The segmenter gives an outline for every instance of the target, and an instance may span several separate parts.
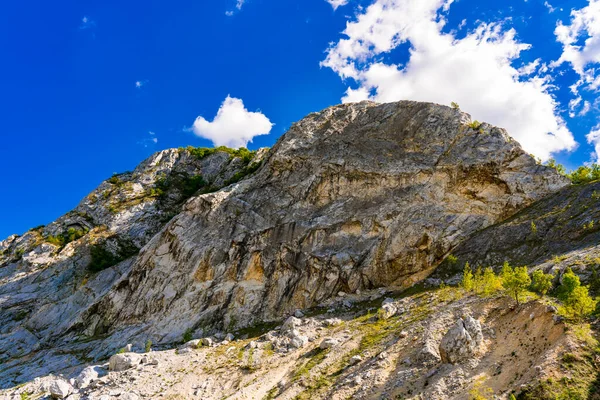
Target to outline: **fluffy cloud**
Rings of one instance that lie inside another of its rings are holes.
[[[585,135],[588,143],[593,145],[594,147],[594,152],[592,153],[592,157],[595,158],[594,162],[600,163],[600,125],[598,125],[593,129],[591,130],[589,134]]]
[[[594,82],[594,70],[587,67],[594,63],[600,63],[600,0],[589,0],[589,5],[579,10],[572,10],[570,25],[565,25],[560,21],[555,30],[556,39],[563,45],[563,52],[559,60],[554,63],[555,66],[568,62],[572,65],[573,69],[582,77],[584,83],[590,84]]]
[[[348,0],[325,0],[333,7],[334,11],[337,10],[338,7],[344,6],[348,4]]]
[[[505,128],[523,145],[524,149],[543,159],[548,159],[553,152],[575,149],[576,142],[557,111],[558,105],[549,91],[551,87],[550,77],[543,75],[548,68],[538,61],[517,69],[513,65],[523,51],[529,49],[530,45],[518,42],[514,29],[505,29],[501,23],[482,24],[459,40],[453,32],[447,33],[442,32],[445,22],[443,14],[448,12],[453,0],[377,0],[352,21],[348,22],[342,38],[328,49],[326,58],[320,65],[333,69],[342,79],[353,79],[359,88],[348,88],[343,101],[355,101],[369,99],[385,102],[407,99],[450,104],[453,100],[476,118]],[[409,59],[403,66],[382,62],[381,57],[405,43],[410,44]]]
[[[195,121],[192,128],[193,132],[198,136],[212,141],[215,146],[220,146],[222,145],[235,148],[244,147],[256,136],[269,134],[273,125],[265,115],[259,112],[249,112],[245,107],[242,100],[228,96],[222,104],[215,118],[210,122],[200,116]]]

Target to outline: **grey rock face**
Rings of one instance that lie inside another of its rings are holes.
[[[80,363],[74,353],[57,350],[62,346],[99,359],[108,356],[125,343],[170,343],[179,340],[186,330],[228,331],[292,314],[297,309],[306,309],[340,293],[349,293],[379,287],[407,287],[427,276],[460,241],[477,231],[503,220],[534,201],[568,184],[552,170],[537,164],[504,130],[485,124],[477,131],[468,127],[469,116],[457,110],[433,104],[410,102],[383,104],[364,102],[333,107],[311,114],[293,126],[267,154],[260,151],[255,160],[265,160],[253,176],[216,192],[195,196],[186,202],[181,178],[200,175],[216,189],[221,187],[246,170],[242,160],[221,151],[199,161],[186,151],[168,150],[154,155],[133,171],[105,182],[70,213],[49,226],[0,241],[0,377],[26,379]],[[129,257],[99,273],[88,274],[92,248],[99,244],[115,256],[125,252]],[[47,242],[48,235],[60,235],[70,228],[90,231],[63,247]],[[292,346],[304,346],[306,337],[290,331]],[[27,369],[17,359],[30,355]],[[43,344],[58,351],[38,351]],[[162,194],[156,191],[165,185],[171,188]],[[136,257],[130,249],[142,248]],[[101,335],[104,339],[81,342]]]
[[[598,199],[600,195],[600,181],[587,184],[567,187],[533,204],[507,220],[481,232],[477,232],[458,246],[452,253],[459,259],[454,265],[442,264],[436,273],[442,277],[459,274],[467,261],[473,266],[492,266],[500,269],[505,260],[514,265],[526,265],[532,269],[540,269],[558,276],[566,267],[570,267],[585,281],[590,275],[596,259],[600,256],[600,203]]]
[[[202,159],[192,155],[189,150],[172,149],[156,153],[138,166],[134,171],[116,176],[104,182],[73,210],[49,225],[31,230],[22,236],[14,235],[0,242],[0,387],[10,383],[12,377],[19,377],[12,384],[43,374],[53,372],[57,366],[64,368],[81,364],[77,358],[64,354],[46,359],[47,351],[38,351],[42,348],[58,348],[60,341],[67,338],[76,325],[89,337],[103,333],[104,328],[99,317],[90,318],[82,325],[82,316],[116,284],[126,277],[136,253],[171,217],[179,212],[183,202],[193,194],[188,183],[200,176],[216,190],[247,165],[224,152],[217,152]],[[99,273],[91,268],[94,252],[100,250],[98,259],[114,258],[113,263],[107,263]],[[112,352],[122,343],[116,343],[103,350]],[[265,154],[265,150],[259,152],[251,162],[257,161]],[[31,361],[28,367],[19,358],[27,356]],[[64,236],[72,235],[68,240]]]
[[[479,322],[470,316],[458,319],[456,323],[446,334],[442,339],[439,348],[440,355],[443,362],[452,364],[460,362],[472,357],[482,342],[483,338],[481,326]]]
[[[406,287],[428,275],[455,245],[474,232],[500,221],[536,200],[567,185],[567,181],[552,170],[536,163],[504,130],[485,124],[477,131],[468,127],[469,116],[451,108],[426,103],[406,102],[382,104],[364,102],[333,107],[310,115],[293,126],[270,151],[262,168],[250,179],[216,193],[195,197],[142,251],[126,281],[102,300],[95,311],[109,331],[125,336],[132,335],[131,321],[143,321],[153,333],[166,341],[178,338],[185,329],[210,326],[219,329],[240,327],[274,319],[317,304],[341,291],[348,292],[381,286]]]

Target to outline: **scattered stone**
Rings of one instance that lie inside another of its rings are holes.
[[[196,339],[187,342],[178,348],[181,350],[182,349],[190,349],[199,347],[201,344],[201,339]]]
[[[286,387],[288,382],[287,381],[286,379],[281,379],[283,380],[279,381],[277,385],[280,390],[282,390]]]
[[[177,354],[182,355],[190,353],[193,351],[192,348],[188,347],[180,349],[177,350]]]
[[[104,370],[98,366],[90,366],[83,369],[79,375],[74,379],[74,386],[80,389],[86,388],[88,386],[95,380],[99,378],[100,376],[104,374]]]
[[[127,344],[125,348],[125,351],[128,352],[132,352],[132,344]]]
[[[334,338],[326,338],[320,343],[319,348],[322,349],[329,349],[339,344],[338,340]]]
[[[360,355],[356,355],[350,358],[350,365],[355,365],[363,361],[362,357]]]
[[[339,291],[338,294],[339,297],[343,297],[346,296],[346,293],[342,291]]]
[[[402,331],[399,333],[399,337],[401,338],[405,338],[409,336],[407,335],[409,335],[407,331]]]
[[[338,318],[328,318],[330,319],[326,319],[323,321],[323,325],[326,327],[333,327],[338,325],[341,324],[341,320]]]
[[[383,304],[378,315],[379,315],[379,317],[383,319],[387,319],[390,318],[396,314],[397,310],[396,306],[392,303],[387,303]]]
[[[281,328],[281,333],[286,333],[292,331],[298,327],[302,325],[302,321],[294,316],[290,316],[284,323]]]
[[[214,345],[214,342],[212,338],[208,337],[207,338],[203,338],[201,339],[201,343],[203,346],[207,346],[210,347]]]
[[[232,333],[228,333],[225,337],[224,340],[228,342],[229,342],[233,341],[235,337]]]
[[[303,318],[305,316],[303,312],[299,309],[294,312],[294,316],[297,318]]]
[[[67,382],[61,379],[56,379],[50,383],[49,388],[50,393],[52,398],[57,399],[63,399],[70,395],[73,391],[73,387]]]
[[[109,360],[109,371],[123,371],[132,368],[137,365],[141,361],[141,357],[134,353],[124,353],[120,354],[116,354],[112,356]]]

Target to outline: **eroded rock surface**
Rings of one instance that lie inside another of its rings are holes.
[[[186,329],[232,329],[275,319],[298,308],[307,308],[342,291],[346,293],[381,286],[407,286],[425,277],[454,246],[472,233],[500,221],[538,199],[569,184],[566,179],[534,161],[504,130],[485,124],[478,130],[468,127],[469,116],[451,108],[426,103],[406,102],[383,104],[364,102],[333,107],[310,115],[293,126],[270,151],[262,168],[250,179],[219,192],[196,197],[143,249],[126,281],[111,292],[86,319],[90,324],[95,318],[113,334],[128,337],[135,335],[141,323],[145,325],[144,335],[153,335],[158,342],[178,339]]]
[[[201,337],[275,320],[335,297],[380,287],[407,287],[427,276],[458,243],[472,233],[503,220],[529,204],[569,184],[553,170],[537,164],[504,130],[485,124],[476,130],[467,125],[471,117],[457,110],[431,103],[403,102],[384,104],[366,102],[337,106],[311,114],[293,126],[268,153],[261,151],[251,159],[217,151],[200,158],[188,150],[168,150],[155,154],[134,171],[108,179],[72,212],[49,225],[0,241],[0,379],[5,386],[43,374],[81,365],[83,360],[103,360],[129,342],[141,349],[148,339],[157,345],[179,342],[187,331]],[[296,328],[277,334],[285,350],[307,347],[309,337]],[[343,308],[352,308],[352,302],[344,299]]]

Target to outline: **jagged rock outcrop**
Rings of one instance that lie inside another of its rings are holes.
[[[480,322],[470,316],[458,319],[453,327],[449,329],[442,339],[439,348],[439,352],[442,362],[454,364],[460,362],[473,356],[483,341],[483,336]]]
[[[452,108],[431,104],[405,101],[387,104],[365,102],[338,106],[310,115],[293,126],[270,151],[261,167],[253,177],[221,191],[196,197],[143,249],[127,277],[88,313],[82,326],[124,341],[134,338],[140,342],[149,337],[157,343],[179,340],[184,330],[230,330],[278,318],[299,308],[310,307],[341,291],[348,292],[381,286],[406,287],[428,275],[457,243],[479,230],[503,220],[529,204],[569,184],[553,170],[536,163],[504,130],[485,124],[475,129],[468,124],[470,116]]]
[[[206,156],[196,154],[200,149],[172,149],[159,152],[144,161],[132,172],[113,176],[88,195],[74,210],[50,224],[33,229],[21,236],[14,235],[0,243],[0,386],[11,383],[10,378],[25,379],[81,363],[80,357],[87,357],[87,351],[82,349],[60,350],[58,343],[64,339],[73,340],[74,336],[69,333],[76,324],[80,323],[88,308],[103,297],[108,291],[129,273],[131,265],[139,250],[169,220],[180,211],[183,203],[197,191],[215,191],[237,178],[265,155],[266,149],[239,157],[224,151],[209,151]],[[96,333],[86,329],[85,334],[92,336]]]

